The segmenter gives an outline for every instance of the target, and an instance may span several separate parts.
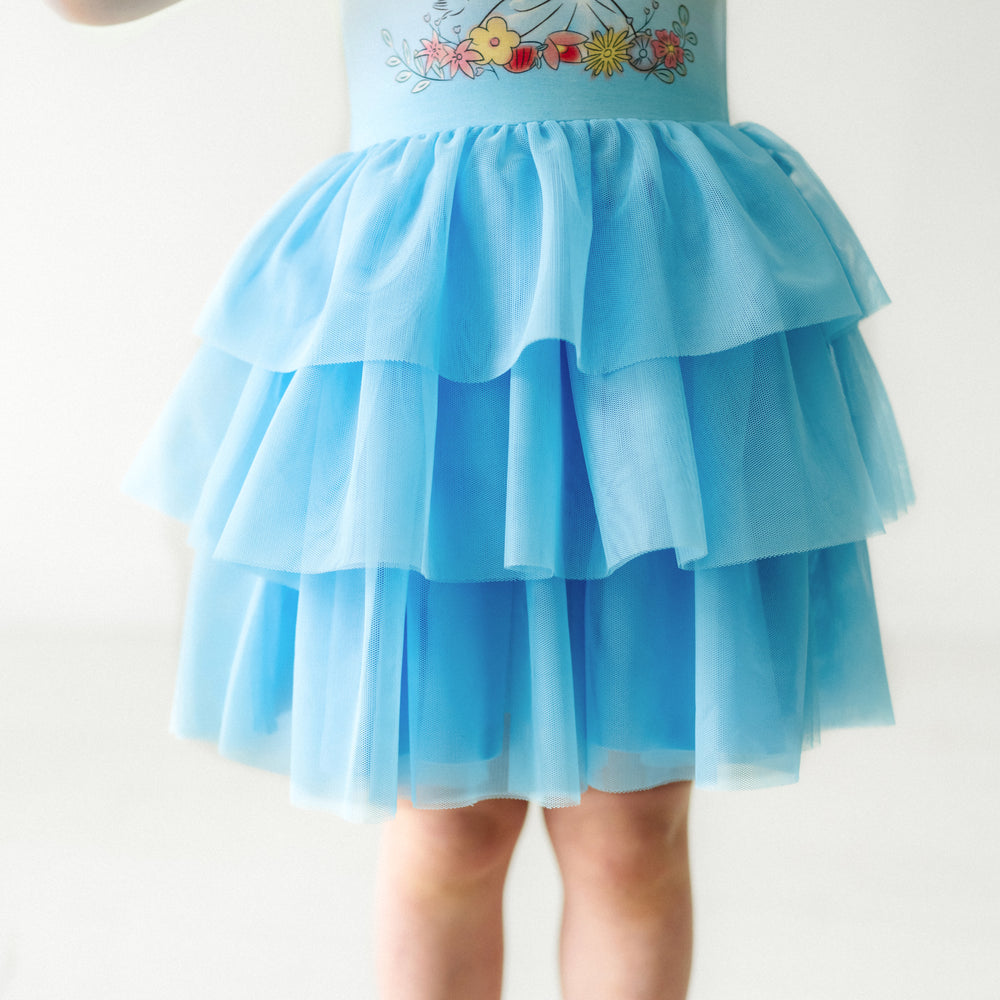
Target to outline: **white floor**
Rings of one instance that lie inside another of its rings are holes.
[[[49,633],[8,638],[0,646],[0,996],[6,1000],[217,1000],[375,998],[371,970],[371,885],[378,830],[289,806],[285,779],[225,761],[204,745],[180,742],[166,733],[176,649],[174,636]],[[1000,644],[917,639],[888,647],[896,727],[832,732],[804,756],[800,784],[767,791],[729,793],[695,789],[691,825],[696,947],[690,1000],[996,1000],[1000,995],[1000,868],[996,722],[1000,691]],[[558,1000],[555,947],[560,889],[536,809],[514,860],[507,896],[507,1000]]]

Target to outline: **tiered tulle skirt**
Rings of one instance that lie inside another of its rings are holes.
[[[400,794],[422,807],[448,807],[503,795],[571,806],[587,787],[623,792],[688,778],[700,786],[751,788],[796,781],[802,752],[825,728],[893,723],[866,544],[913,501],[905,456],[886,393],[856,324],[889,300],[856,237],[821,183],[795,150],[758,125],[603,119],[474,126],[395,139],[335,156],[303,179],[251,233],[220,280],[197,325],[203,344],[126,477],[126,492],[188,523],[195,552],[171,727],[175,735],[216,741],[223,755],[289,775],[292,802],[364,821],[390,816]]]

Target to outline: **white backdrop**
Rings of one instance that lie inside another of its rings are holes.
[[[197,345],[190,331],[198,310],[240,239],[286,189],[320,160],[346,148],[348,115],[336,0],[190,0],[144,21],[103,29],[67,25],[38,0],[8,0],[0,10],[0,318],[5,376],[0,402],[1,509],[5,531],[0,553],[0,626],[175,627],[187,570],[183,529],[118,493],[121,476]],[[943,4],[929,0],[730,0],[730,85],[733,119],[758,119],[798,147],[829,185],[866,245],[895,303],[865,324],[868,343],[885,378],[912,462],[918,507],[871,546],[886,639],[928,630],[984,633],[991,628],[1000,591],[994,571],[998,362],[996,136],[998,6],[985,0]]]
[[[288,806],[287,780],[220,759],[212,746],[177,745],[166,732],[188,558],[182,527],[120,494],[119,480],[197,346],[189,331],[235,246],[290,185],[347,143],[346,87],[335,0],[188,0],[145,21],[102,30],[64,24],[38,0],[0,0],[0,516],[0,995],[11,1000],[374,996],[370,965],[375,831]],[[695,794],[690,824],[696,919],[693,1000],[858,1000],[869,998],[996,1000],[1000,865],[984,832],[998,828],[996,704],[1000,703],[997,555],[998,314],[997,63],[1000,5],[988,0],[729,0],[731,113],[766,124],[800,149],[845,208],[895,302],[864,326],[903,431],[917,490],[917,508],[870,544],[898,726],[823,735],[823,748],[804,754],[801,783],[746,795]],[[558,993],[554,952],[561,890],[537,809],[516,852],[507,894],[507,1000],[552,1000]]]

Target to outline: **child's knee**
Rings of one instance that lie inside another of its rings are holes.
[[[420,866],[434,877],[459,881],[481,878],[506,869],[523,826],[528,802],[514,799],[492,799],[478,802],[474,806],[452,809],[430,810],[402,808],[393,823],[401,828],[397,831],[406,842],[404,848],[414,864]]]
[[[630,793],[586,793],[579,807],[546,811],[546,821],[561,868],[566,876],[614,885],[640,887],[670,875],[673,870],[687,868],[687,828],[690,782],[678,782],[647,791]]]

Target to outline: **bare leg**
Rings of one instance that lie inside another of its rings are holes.
[[[460,809],[419,810],[401,799],[397,815],[385,825],[382,835],[376,893],[376,955],[380,1000],[500,1000],[503,963],[502,894],[509,864],[526,815],[527,802],[513,799],[490,799]]]
[[[640,792],[606,793],[588,788],[579,806],[544,810],[544,816],[563,878],[565,892],[560,944],[560,958],[564,1000],[684,1000],[690,979],[693,941],[693,914],[688,852],[687,823],[691,781],[683,781]]]

